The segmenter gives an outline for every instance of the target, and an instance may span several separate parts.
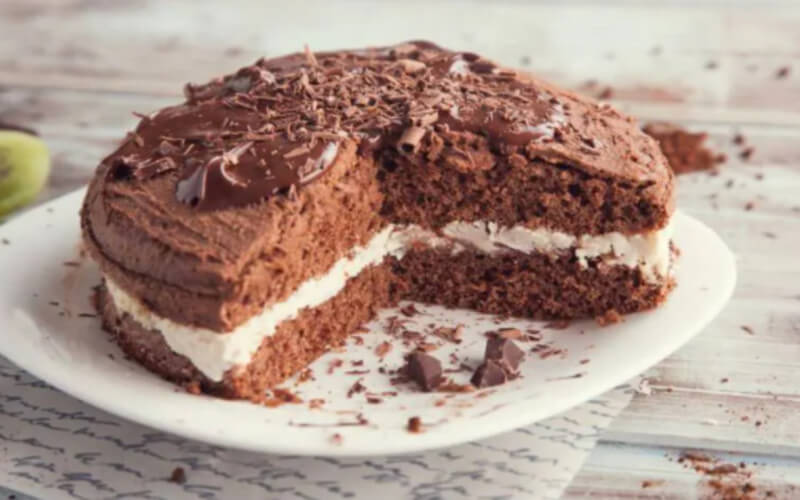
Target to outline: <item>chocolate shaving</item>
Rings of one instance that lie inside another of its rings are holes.
[[[566,104],[553,99],[535,85],[477,55],[447,51],[427,42],[411,42],[393,47],[315,54],[306,46],[303,53],[268,60],[263,59],[228,76],[201,85],[187,84],[184,89],[186,102],[143,118],[129,140],[112,156],[112,160],[147,151],[153,157],[170,157],[180,165],[175,197],[198,210],[214,210],[257,203],[276,195],[298,198],[297,189],[324,174],[336,160],[342,140],[357,141],[360,154],[395,148],[405,154],[440,155],[445,135],[463,132],[480,136],[504,151],[522,153],[531,142],[551,141],[568,110]],[[253,144],[233,162],[229,154],[248,140]],[[452,149],[450,156],[462,155],[461,161],[470,165],[472,152]]]
[[[253,83],[252,78],[248,75],[244,75],[240,76],[237,76],[227,80],[223,88],[234,93],[241,93],[248,92],[251,88]]]
[[[501,338],[506,339],[521,340],[525,340],[524,336],[521,330],[517,328],[501,328],[496,334]]]
[[[142,160],[134,156],[117,157],[112,161],[110,169],[110,175],[113,180],[145,180],[176,169],[177,165],[173,159],[169,157],[165,157]]]
[[[463,325],[459,325],[454,328],[446,327],[438,327],[433,330],[433,334],[446,340],[453,343],[460,344],[462,341],[462,335],[464,327]]]
[[[177,185],[176,194],[177,199],[182,203],[194,206],[204,199],[206,194],[208,178],[208,166],[204,165],[199,167],[187,178],[180,180]]]
[[[411,153],[415,153],[419,148],[421,142],[426,133],[426,130],[420,127],[412,126],[405,130],[398,141],[398,148],[401,152],[410,154]]]

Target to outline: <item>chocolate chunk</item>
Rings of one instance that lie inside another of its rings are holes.
[[[416,351],[409,356],[406,368],[406,373],[408,377],[414,381],[425,391],[431,391],[440,385],[442,381],[442,369],[440,361],[434,357],[421,352]]]
[[[471,379],[471,384],[477,388],[482,388],[504,384],[508,379],[508,375],[498,362],[492,360],[488,360],[477,368]]]
[[[520,348],[516,346],[512,340],[501,337],[496,337],[487,339],[485,351],[485,361],[495,361],[503,368],[511,373],[515,373],[518,369],[520,361],[524,358],[524,353]]]

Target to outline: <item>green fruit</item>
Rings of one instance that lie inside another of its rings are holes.
[[[0,216],[6,215],[15,209],[33,200],[45,184],[50,168],[49,152],[44,142],[34,136],[22,132],[5,130],[0,132]]]

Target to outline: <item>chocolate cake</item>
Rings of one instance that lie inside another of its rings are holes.
[[[629,118],[609,107],[497,65],[474,53],[448,51],[427,42],[411,42],[386,48],[320,53],[305,52],[261,61],[203,85],[186,85],[186,102],[143,117],[134,132],[97,169],[81,211],[84,242],[104,275],[98,303],[105,325],[128,355],[163,377],[224,397],[255,399],[346,338],[380,309],[404,299],[540,319],[569,319],[645,310],[662,302],[670,288],[670,222],[673,209],[673,175],[657,145]]]

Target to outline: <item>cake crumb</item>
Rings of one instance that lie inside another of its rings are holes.
[[[524,336],[521,330],[517,328],[502,328],[497,331],[497,335],[501,338],[512,340],[528,340]]]
[[[595,321],[602,327],[611,325],[619,323],[624,321],[624,317],[618,312],[614,309],[610,309],[602,315],[595,317]]]
[[[755,151],[755,147],[749,146],[745,148],[739,153],[739,155],[741,159],[746,161],[750,159]]]
[[[272,391],[274,397],[286,403],[299,404],[303,402],[301,398],[292,392],[286,389],[280,388],[273,388]]]
[[[420,417],[414,416],[408,419],[407,427],[408,431],[412,433],[422,433],[422,423]]]
[[[411,303],[401,308],[400,311],[402,314],[408,317],[412,317],[418,313],[418,311],[413,303]]]
[[[754,331],[751,326],[745,325],[743,325],[739,328],[750,335],[755,335]]]
[[[745,204],[744,209],[747,211],[752,211],[755,207],[755,203],[752,201],[750,201]]]
[[[777,79],[783,79],[789,76],[791,70],[789,66],[783,66],[778,69],[775,74]]]
[[[312,369],[310,368],[304,368],[300,373],[298,377],[298,383],[302,383],[314,379],[314,375]]]
[[[185,391],[191,394],[198,395],[202,393],[200,383],[196,381],[191,381],[186,384],[185,385]]]
[[[186,475],[184,469],[181,467],[176,467],[172,472],[169,481],[177,484],[181,484],[181,485],[186,483]]]
[[[438,349],[439,345],[431,343],[426,342],[422,342],[417,345],[417,349],[424,352],[429,352]]]
[[[641,484],[642,489],[644,489],[661,486],[666,483],[665,482],[664,480],[644,480]]]
[[[386,356],[390,352],[392,348],[392,344],[387,341],[384,341],[375,348],[375,352],[378,357],[382,358]]]
[[[556,321],[549,322],[544,325],[545,328],[556,330],[562,330],[568,328],[571,323],[567,320],[558,320]]]
[[[332,443],[337,445],[341,445],[343,441],[343,436],[339,433],[334,433],[331,437],[331,441]]]
[[[450,393],[466,393],[475,391],[475,387],[471,384],[459,384],[452,381],[448,379],[437,387],[437,392]]]
[[[611,99],[614,95],[614,91],[610,86],[606,86],[598,93],[597,98],[602,100],[606,100]]]
[[[340,358],[336,358],[329,363],[327,371],[328,374],[333,374],[335,370],[343,365],[344,361]]]

